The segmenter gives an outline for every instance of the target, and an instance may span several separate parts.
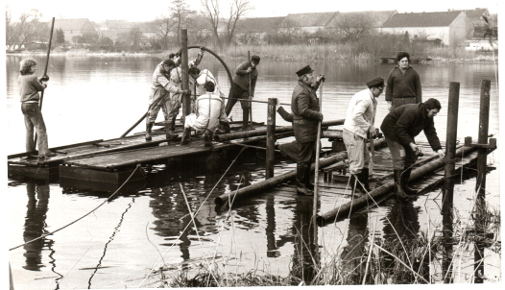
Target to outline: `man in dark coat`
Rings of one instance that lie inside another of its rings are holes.
[[[417,194],[417,190],[410,188],[408,184],[413,165],[416,161],[420,150],[415,143],[414,138],[423,130],[433,150],[438,153],[439,157],[443,158],[445,154],[440,143],[434,124],[433,116],[436,116],[441,109],[441,104],[437,99],[431,98],[425,102],[420,104],[408,104],[391,110],[382,122],[381,127],[387,143],[392,155],[393,161],[395,182],[397,185],[397,196],[401,198],[405,198],[409,195],[413,195]]]
[[[298,143],[297,168],[296,182],[297,186],[297,193],[303,195],[313,195],[313,186],[310,182],[310,167],[315,155],[315,147],[317,139],[318,123],[323,120],[323,115],[320,111],[319,99],[317,97],[316,92],[321,82],[325,80],[323,75],[316,78],[313,75],[313,69],[308,65],[295,72],[298,76],[298,82],[294,89],[292,96],[291,109],[293,116],[294,135]]]
[[[256,55],[251,56],[251,61],[247,61],[243,62],[237,67],[233,81],[232,86],[229,93],[228,100],[225,110],[227,116],[229,115],[233,107],[238,99],[246,99],[250,98],[254,95],[255,87],[258,75],[257,67],[260,61],[260,57]],[[247,101],[241,101],[241,106],[243,110],[243,118],[248,120],[249,116],[249,112],[251,105],[251,103]],[[251,90],[251,96],[249,96],[249,87]]]

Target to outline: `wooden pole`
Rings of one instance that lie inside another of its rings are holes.
[[[476,187],[477,195],[475,211],[475,235],[484,235],[485,228],[482,225],[482,220],[481,216],[485,208],[486,181],[487,165],[487,154],[488,148],[484,146],[478,147],[477,168],[477,180]],[[478,144],[488,144],[489,115],[490,105],[490,80],[482,80],[481,87],[479,125]],[[476,242],[474,253],[474,261],[475,259],[474,270],[475,275],[474,282],[477,283],[483,283],[484,271],[484,248]]]
[[[458,119],[459,97],[460,84],[456,82],[451,82],[449,92],[448,114],[447,123],[446,146],[446,156],[444,188],[442,211],[443,217],[443,235],[446,242],[445,245],[445,251],[443,261],[444,279],[444,283],[451,283],[452,279],[452,252],[453,222],[453,201],[454,185],[455,167]]]
[[[182,90],[189,90],[189,80],[188,69],[189,71],[188,62],[188,42],[187,29],[181,29],[181,60],[182,82]],[[182,94],[183,108],[183,116],[185,117],[191,113],[191,94]]]
[[[268,179],[274,176],[275,152],[275,144],[276,138],[275,139],[276,128],[275,130],[276,122],[276,110],[277,98],[269,98],[268,108],[267,127],[266,162],[266,174],[265,178]]]
[[[52,43],[53,32],[54,28],[55,19],[53,16],[50,32],[50,36],[49,40],[47,53],[46,57],[46,61],[44,71],[43,77],[46,76],[47,76],[48,64],[49,66],[49,60]],[[42,105],[44,93],[44,91],[42,91],[39,105],[40,109],[42,109]]]
[[[319,160],[321,145],[320,138],[321,140],[321,126],[322,122],[320,120],[318,123],[317,129],[316,146],[316,150],[315,154],[316,158],[315,162],[314,183],[313,212],[312,219],[314,227],[314,234],[317,235],[317,228],[316,224],[317,212],[317,206],[319,186]],[[322,112],[323,89],[324,80],[321,80],[320,86],[319,107]],[[314,239],[317,243],[317,236],[315,236]]]
[[[251,77],[251,73],[249,73],[248,76],[248,85],[249,83],[248,90],[248,98],[249,100],[252,99],[252,93],[251,82],[252,84]],[[246,129],[249,127],[248,116],[249,115],[243,114],[243,128]],[[248,61],[251,66],[251,60],[250,51],[248,51]],[[251,107],[252,109],[252,103],[249,103],[249,112],[252,112]],[[252,117],[251,120],[252,122]]]

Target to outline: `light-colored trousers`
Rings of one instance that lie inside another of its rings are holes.
[[[365,139],[347,130],[343,130],[343,138],[346,148],[348,156],[349,168],[349,172],[352,174],[357,174],[361,173],[362,169],[369,166],[370,156],[369,150],[365,143]]]

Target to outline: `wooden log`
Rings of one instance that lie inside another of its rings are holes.
[[[268,112],[267,125],[266,159],[266,174],[265,178],[268,179],[274,176],[275,152],[275,145],[276,137],[275,139],[276,127],[275,129],[276,121],[276,108],[277,98],[269,98]]]
[[[316,218],[317,224],[320,226],[339,220],[348,216],[357,210],[367,206],[375,201],[387,198],[393,194],[392,189],[396,186],[394,181],[389,181],[381,186],[372,190],[367,194],[358,198],[353,198],[355,199],[334,209],[320,215]],[[415,180],[445,165],[445,160],[438,158],[420,167],[413,170],[411,176],[410,181]],[[456,151],[456,156],[466,155],[475,150],[474,148],[463,147]]]
[[[240,199],[263,192],[276,186],[277,185],[292,179],[296,176],[296,170],[277,176],[271,178],[234,191],[220,195],[215,200],[216,205],[220,207],[226,203],[231,201]],[[338,162],[347,158],[347,152],[341,152],[332,156],[320,159],[319,168],[325,167],[331,164]],[[315,170],[315,164],[311,164],[311,171]]]
[[[261,135],[266,135],[268,128],[257,128],[257,129],[246,131],[236,132],[221,134],[216,134],[215,139],[220,142],[234,139],[243,138]],[[325,127],[341,125],[344,123],[345,119],[340,119],[338,120],[323,122],[322,126]],[[293,126],[283,126],[281,127],[276,127],[275,129],[276,133],[291,131],[293,130]]]

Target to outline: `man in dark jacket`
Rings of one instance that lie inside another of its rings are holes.
[[[237,67],[230,92],[228,98],[229,98],[225,109],[226,115],[228,116],[238,99],[247,99],[254,96],[254,92],[258,73],[257,67],[260,61],[260,57],[256,55],[251,56],[251,61],[247,61],[243,62]],[[243,118],[248,120],[251,103],[247,101],[241,101],[241,106],[243,110]],[[251,96],[249,96],[249,86],[251,89]]]
[[[397,185],[397,196],[401,198],[405,198],[409,195],[413,195],[417,194],[417,190],[410,188],[408,184],[413,164],[417,161],[417,156],[420,150],[415,143],[414,137],[423,130],[433,150],[438,153],[439,157],[443,158],[445,154],[440,143],[434,124],[433,116],[436,116],[441,109],[441,104],[437,99],[431,98],[425,102],[420,104],[408,104],[391,110],[383,121],[381,127],[387,143],[392,155],[393,161],[395,182]]]
[[[308,65],[295,72],[298,76],[298,82],[294,89],[292,96],[291,109],[293,116],[294,135],[298,144],[297,173],[296,177],[297,193],[303,195],[313,195],[312,186],[310,182],[310,167],[314,157],[317,135],[318,123],[323,120],[323,115],[320,111],[319,99],[317,97],[316,92],[320,84],[324,79],[323,75],[314,78],[313,73],[314,70]]]

